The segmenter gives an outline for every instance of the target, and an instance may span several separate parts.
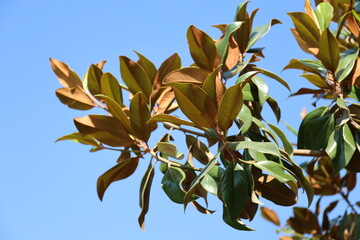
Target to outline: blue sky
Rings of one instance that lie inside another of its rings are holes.
[[[0,122],[2,135],[0,157],[0,187],[2,191],[0,201],[0,239],[14,240],[131,239],[179,239],[190,238],[213,239],[221,237],[233,238],[276,239],[275,227],[258,216],[249,225],[258,230],[254,232],[239,232],[228,227],[221,219],[221,206],[216,198],[210,198],[210,209],[220,210],[211,216],[199,214],[190,207],[184,215],[182,206],[169,201],[160,187],[161,173],[156,171],[151,197],[150,210],[146,219],[146,232],[142,232],[138,226],[137,219],[139,213],[138,198],[139,183],[148,163],[144,161],[134,175],[124,181],[111,185],[101,203],[96,193],[96,178],[116,163],[117,155],[111,152],[88,153],[88,147],[70,142],[53,143],[59,137],[75,131],[72,118],[86,115],[91,113],[72,110],[59,102],[53,92],[60,86],[49,65],[49,57],[64,61],[82,77],[91,63],[108,60],[104,70],[120,77],[118,56],[123,55],[136,59],[133,49],[150,58],[157,66],[176,51],[182,59],[183,67],[192,63],[187,47],[186,30],[191,23],[217,39],[219,32],[210,25],[232,22],[238,1],[187,0],[179,1],[128,1],[56,0],[50,1],[0,0],[0,54],[2,115]],[[270,33],[256,45],[266,47],[264,53],[267,58],[259,65],[279,74],[289,82],[293,90],[308,85],[293,71],[280,72],[291,58],[308,57],[298,49],[289,29],[291,24],[286,12],[303,11],[303,1],[267,1],[253,0],[249,5],[249,9],[260,8],[254,25],[267,24],[272,17],[280,20],[285,24],[274,26]],[[284,120],[297,128],[300,122],[299,113],[304,106],[311,111],[310,97],[288,99],[288,91],[272,80],[268,80],[271,95],[281,103]],[[268,207],[279,210],[283,225],[292,208],[278,208],[267,202]],[[305,205],[306,197],[300,195],[300,205]],[[268,113],[269,121],[275,123],[275,119]]]

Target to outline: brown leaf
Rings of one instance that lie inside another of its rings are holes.
[[[173,108],[177,108],[178,106],[176,102],[174,102],[175,98],[175,95],[171,88],[165,88],[164,90],[158,98],[156,102],[157,104],[157,105],[154,109],[154,110],[156,114],[167,113],[167,114],[171,112]]]
[[[320,227],[316,217],[311,211],[306,208],[294,207],[293,210],[294,212],[294,216],[287,220],[287,224],[291,226],[297,233],[304,234],[306,233],[315,235],[320,233]]]
[[[83,134],[92,136],[99,141],[107,145],[115,147],[128,146],[132,144],[133,140],[129,136],[127,131],[124,127],[119,120],[109,116],[99,115],[87,115],[89,116],[75,118],[74,122],[79,132]]]
[[[262,207],[260,208],[262,217],[278,226],[280,226],[280,221],[277,214],[276,213],[276,212],[266,207]]]
[[[360,86],[360,58],[356,60],[356,67],[353,68],[355,69],[352,77],[352,82],[351,80],[352,85]]]
[[[197,84],[201,85],[205,80],[209,74],[209,73],[204,71],[201,69],[197,67],[186,67],[188,68],[184,68],[173,71],[166,75],[163,81],[164,84],[176,82]]]
[[[279,240],[297,240],[295,238],[288,236],[281,236]]]
[[[219,106],[222,98],[226,90],[226,88],[221,79],[220,66],[219,68],[215,69],[205,80],[202,87],[205,92],[210,96],[214,103],[217,109]]]
[[[69,66],[61,61],[50,58],[50,63],[52,68],[54,72],[57,76],[60,83],[61,84],[65,87],[70,88],[78,88],[82,89],[83,87],[82,82],[77,74],[69,68]]]
[[[163,86],[163,80],[167,74],[168,75],[171,72],[181,68],[181,60],[179,56],[175,53],[168,58],[162,63],[155,76],[153,84],[155,90],[156,89],[160,87]]]
[[[202,206],[196,201],[191,201],[193,202],[189,202],[201,213],[206,214],[213,214],[215,211],[210,210]]]
[[[103,67],[107,61],[108,60],[104,60],[96,64],[97,67],[102,70],[103,68]]]
[[[319,51],[319,50],[318,46],[314,46],[308,43],[301,38],[297,30],[295,29],[290,29],[292,32],[298,44],[303,51],[310,54],[317,55]]]
[[[244,207],[240,215],[240,218],[245,219],[249,219],[249,221],[252,221],[255,216],[258,209],[258,204],[252,202],[251,198],[247,196],[246,198]]]
[[[147,124],[147,122],[151,117],[149,109],[143,97],[141,92],[138,92],[132,99],[130,105],[130,123],[136,137],[146,142],[147,142],[151,134],[154,123],[151,124]]]
[[[62,103],[66,105],[71,108],[79,110],[88,110],[94,107],[95,105],[93,101],[85,92],[78,88],[72,88],[74,89],[68,88],[61,88],[56,90],[56,95]]]
[[[150,164],[141,182],[140,189],[140,199],[139,204],[140,202],[140,208],[142,209],[139,217],[138,220],[140,226],[143,231],[145,230],[145,216],[147,213],[149,208],[150,194],[151,187],[154,176],[154,165]]]
[[[341,180],[341,186],[346,186],[348,190],[348,191],[352,191],[355,188],[357,180],[356,173],[354,172],[348,172]]]
[[[186,135],[186,143],[189,149],[189,150],[192,154],[192,156],[196,158],[199,162],[205,165],[211,160],[214,156],[209,150],[207,146],[196,138],[191,135]]]
[[[349,14],[347,18],[348,26],[348,27],[353,35],[357,37],[359,36],[360,32],[360,27],[357,20],[356,19],[353,14]]]
[[[307,114],[306,107],[303,107],[300,113],[301,119],[304,119],[305,118]]]
[[[228,50],[225,63],[224,70],[226,71],[230,70],[239,62],[240,58],[240,50],[238,45],[233,36],[231,36],[230,40],[229,38]]]

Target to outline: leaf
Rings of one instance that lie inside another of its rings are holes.
[[[147,213],[149,208],[150,192],[152,183],[154,176],[154,165],[150,164],[142,179],[140,187],[140,199],[139,204],[140,202],[140,208],[142,209],[140,215],[138,219],[139,224],[142,230],[145,230],[145,216]]]
[[[202,88],[210,97],[213,101],[216,107],[217,108],[218,108],[222,98],[226,89],[225,85],[222,83],[221,78],[219,71],[220,71],[220,67],[216,69],[209,75],[208,76],[203,83]]]
[[[74,89],[68,88],[60,88],[56,90],[56,95],[61,102],[71,108],[79,110],[88,110],[94,107],[95,105],[93,101],[82,89],[78,88],[72,88]]]
[[[157,146],[158,151],[161,152],[161,153],[174,158],[177,159],[183,159],[184,155],[184,154],[179,152],[177,146],[173,144],[165,142],[158,142],[156,146]]]
[[[235,84],[236,84],[241,82],[242,84],[241,86],[243,87],[250,79],[258,73],[257,71],[250,71],[246,73],[241,75],[236,81]]]
[[[320,233],[320,227],[318,221],[316,217],[311,211],[306,208],[293,207],[294,214],[295,216],[288,219],[287,224],[291,226],[296,232],[302,234],[306,233],[315,235]]]
[[[339,63],[340,57],[340,51],[339,47],[338,42],[334,36],[330,31],[331,30],[327,29],[321,35],[319,43],[319,52],[317,56],[317,57],[322,63],[325,67],[326,68],[334,73],[336,70]]]
[[[165,60],[161,65],[156,74],[153,84],[155,87],[156,88],[158,86],[162,86],[163,79],[164,79],[166,75],[167,75],[171,72],[181,68],[181,60],[179,56],[175,53]]]
[[[135,51],[134,52],[138,55],[139,59],[137,63],[144,69],[148,76],[151,82],[153,83],[155,76],[157,72],[157,70],[155,66],[151,61],[141,54],[139,52]]]
[[[74,132],[74,133],[69,134],[61,137],[56,140],[56,142],[64,140],[70,140],[74,142],[81,143],[87,145],[89,145],[97,147],[99,146],[99,144],[95,139],[90,136],[85,135],[78,132]]]
[[[201,173],[196,176],[196,177],[192,182],[189,188],[189,189],[185,195],[184,200],[184,210],[185,210],[187,205],[191,200],[193,194],[195,193],[199,186],[201,181],[202,181],[206,174],[208,174],[215,165],[217,162],[217,158],[219,157],[220,153],[219,151],[213,158],[205,167],[201,172]]]
[[[191,25],[187,31],[187,38],[191,55],[196,65],[205,70],[211,72],[217,68],[221,64],[221,60],[213,39],[208,35],[204,32]]]
[[[157,105],[155,108],[153,107],[154,112],[156,112],[156,114],[165,113],[170,113],[178,108],[178,105],[175,101],[175,95],[171,87],[163,87],[154,91],[153,93],[158,90],[161,89],[163,89],[161,94],[160,95],[157,99],[156,101]],[[151,99],[153,100],[152,96]]]
[[[139,156],[136,157],[127,159],[123,161],[122,161],[107,171],[98,178],[97,185],[97,192],[100,200],[102,201],[104,194],[106,190],[109,186],[112,183],[126,178],[133,174],[136,169],[138,165]]]
[[[185,193],[181,186],[182,183],[186,177],[185,173],[179,168],[169,167],[165,174],[164,174],[163,178],[161,182],[161,186],[167,195],[173,202],[182,204],[184,199]]]
[[[200,141],[196,138],[191,135],[186,135],[186,143],[189,149],[189,150],[192,154],[192,156],[196,158],[199,162],[205,165],[214,157],[213,155],[205,144]]]
[[[278,226],[280,226],[280,221],[275,211],[272,210],[266,207],[262,207],[260,208],[261,212],[261,216],[267,220],[273,223]]]
[[[180,108],[185,115],[198,126],[215,129],[217,116],[217,111],[211,98],[199,87],[193,84],[183,83],[172,83],[170,84],[173,88],[175,93],[175,97],[178,103]]]
[[[54,72],[57,76],[60,83],[61,84],[66,88],[78,88],[82,90],[83,86],[82,82],[77,74],[69,68],[69,66],[61,61],[50,58],[50,63],[52,68]]]
[[[237,29],[239,29],[243,22],[237,21],[235,22],[233,22],[228,25],[227,28],[226,32],[224,36],[216,46],[217,50],[218,50],[221,62],[222,63],[224,63],[225,62],[228,51],[228,45],[231,38],[234,33]]]
[[[237,117],[242,123],[242,125],[240,129],[241,133],[243,134],[248,131],[252,124],[251,118],[252,120],[252,115],[250,109],[244,104],[243,104],[241,109]]]
[[[158,114],[152,117],[152,118],[148,120],[147,124],[158,122],[165,122],[172,123],[176,125],[185,125],[194,127],[199,126],[193,123],[179,118],[172,115],[164,114]]]
[[[286,81],[274,73],[264,69],[256,67],[253,67],[252,69],[273,79],[277,81],[284,86],[291,92],[291,91],[290,87]]]
[[[318,45],[320,37],[320,32],[317,26],[313,20],[308,14],[301,12],[292,12],[287,14],[291,17],[297,32],[302,40],[312,48],[314,48],[318,47]]]
[[[277,145],[271,142],[259,142],[245,141],[242,141],[238,142],[232,142],[228,144],[229,148],[235,151],[237,151],[241,149],[252,149],[262,153],[275,155],[276,156],[280,156],[280,153],[278,149]]]
[[[238,219],[234,220],[236,221],[231,221],[229,214],[229,212],[226,207],[227,206],[223,205],[223,221],[235,229],[243,231],[254,231],[254,229],[249,228],[245,223]]]
[[[199,68],[195,67],[188,67],[186,68],[182,68],[171,72],[167,75],[164,77],[163,82],[164,84],[176,82],[185,83],[202,84],[210,73],[206,72]]]
[[[276,100],[270,97],[268,97],[266,101],[269,105],[275,115],[277,121],[279,122],[281,118],[281,110]]]
[[[268,24],[267,24],[253,28],[250,34],[250,38],[247,46],[246,51],[250,49],[256,42],[269,32],[270,28],[274,25],[281,23],[280,21],[276,19],[272,19],[270,23]]]
[[[216,196],[218,191],[218,183],[213,177],[208,174],[207,175],[206,174],[201,182],[200,183],[202,188],[203,186],[204,190]]]
[[[356,148],[355,142],[350,130],[347,124],[343,124],[339,129],[335,129],[329,138],[328,144],[325,150],[327,154],[328,154],[332,161],[332,166],[336,176],[342,168],[343,169],[349,162]]]
[[[111,98],[107,96],[103,95],[96,95],[97,98],[102,99],[105,101],[108,111],[110,112],[112,116],[119,120],[128,132],[133,134],[133,130],[128,117],[124,111],[116,101]]]
[[[243,97],[241,85],[242,83],[240,82],[232,86],[227,89],[226,90],[222,99],[219,108],[219,112],[218,116],[219,116],[218,122],[219,126],[223,131],[227,131],[231,126],[234,120],[235,120],[239,113],[242,107],[243,103]]]
[[[297,69],[302,70],[306,72],[310,72],[319,75],[325,71],[324,66],[318,61],[310,59],[304,59],[300,60],[296,59],[292,59],[287,66],[285,66],[283,70],[288,69]]]
[[[90,92],[92,95],[101,94],[101,88],[100,84],[103,73],[101,69],[96,66],[97,65],[92,64],[88,70],[84,78],[84,84]]]
[[[358,48],[355,52],[349,53],[344,56],[341,56],[341,57],[339,61],[339,65],[338,65],[335,73],[337,81],[340,82],[344,80],[350,74],[353,69],[355,65],[355,63],[359,54],[359,50]]]
[[[332,6],[329,2],[323,2],[319,4],[318,4],[315,10],[314,11],[315,14],[321,31],[322,32],[327,28],[330,26],[331,19],[333,18],[333,14],[334,10]]]
[[[132,144],[133,140],[129,136],[127,130],[123,126],[120,121],[112,117],[100,115],[90,115],[82,117],[74,118],[74,122],[79,132],[85,135],[89,135],[93,137],[102,143],[113,147],[128,146]]]
[[[151,117],[149,109],[145,101],[142,96],[142,92],[138,92],[132,99],[130,105],[130,123],[136,137],[146,142],[147,142],[149,138],[152,131],[152,127],[151,124],[147,124],[148,121]]]
[[[327,83],[324,78],[320,76],[315,74],[302,74],[304,75],[300,75],[300,76],[305,78],[306,79],[311,83],[316,86],[320,88],[329,89],[330,86]]]
[[[264,104],[269,96],[268,93],[268,86],[264,80],[256,75],[252,78],[252,82],[256,85],[258,92],[257,96],[258,95],[259,102],[262,106]]]
[[[120,61],[120,70],[122,79],[126,85],[130,89],[131,93],[135,95],[137,92],[141,92],[146,96],[146,100],[148,100],[151,94],[152,90],[152,85],[150,80],[148,76],[142,67],[137,63],[131,60],[125,56],[121,56],[119,57]]]
[[[249,188],[249,184],[247,174],[241,166],[234,161],[227,166],[227,167],[219,183],[218,195],[225,205],[228,212],[229,218],[231,222],[236,221],[239,217],[244,207],[246,198]]]
[[[111,73],[105,73],[102,75],[101,82],[101,87],[103,94],[107,96],[112,99],[122,107],[124,107],[123,100],[122,92],[118,81],[117,80]]]

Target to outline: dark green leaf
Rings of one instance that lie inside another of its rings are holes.
[[[275,155],[276,156],[280,156],[280,153],[278,148],[277,145],[271,142],[259,142],[245,141],[242,141],[238,142],[233,142],[228,145],[230,148],[231,149],[236,151],[242,149],[252,149],[262,153]]]
[[[243,134],[248,131],[252,124],[251,118],[252,120],[252,115],[250,109],[244,104],[243,103],[241,110],[238,115],[237,117],[242,123],[242,125],[240,129],[241,133],[243,133]]]
[[[235,229],[243,231],[254,231],[254,229],[249,228],[246,224],[239,219],[234,220],[236,221],[231,221],[229,214],[229,212],[226,207],[227,206],[223,205],[223,221]]]
[[[218,50],[221,62],[223,63],[225,62],[228,48],[229,41],[234,32],[238,29],[239,29],[243,22],[237,21],[228,25],[227,28],[226,32],[224,36],[216,46],[217,50]]]
[[[282,142],[285,150],[291,157],[293,154],[293,149],[292,145],[287,138],[283,132],[276,126],[269,123],[268,124],[273,131],[278,135]]]
[[[140,215],[138,219],[139,224],[142,230],[145,230],[145,216],[147,213],[149,208],[150,192],[152,183],[154,176],[154,165],[150,164],[142,179],[140,187],[140,200],[139,202],[141,210],[142,208]]]
[[[258,92],[258,98],[261,105],[263,105],[266,101],[269,96],[268,95],[268,86],[265,81],[261,78],[257,76],[255,76],[252,78],[252,82],[257,86]]]
[[[246,51],[252,47],[256,42],[269,32],[270,29],[273,25],[281,23],[280,21],[276,19],[272,19],[270,23],[268,24],[267,24],[253,28],[250,34],[250,38]]]
[[[254,70],[271,78],[277,81],[287,88],[290,92],[291,91],[290,87],[286,81],[274,73],[264,69],[256,67],[253,67],[253,71]]]
[[[161,182],[161,185],[163,189],[167,195],[173,202],[182,204],[184,199],[185,193],[181,186],[182,183],[186,177],[186,176],[182,169],[171,167],[169,168],[168,168]]]

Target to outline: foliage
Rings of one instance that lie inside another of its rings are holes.
[[[104,61],[91,65],[82,80],[66,63],[50,58],[51,66],[63,87],[55,91],[56,95],[62,103],[73,109],[84,110],[101,107],[106,113],[102,115],[91,114],[73,119],[78,132],[61,137],[57,140],[70,140],[92,146],[91,152],[105,149],[121,151],[116,165],[99,177],[97,187],[98,195],[101,200],[107,188],[114,182],[130,177],[147,158],[150,162],[140,185],[140,208],[139,224],[143,229],[146,214],[149,208],[150,192],[155,172],[163,173],[161,186],[170,200],[186,207],[190,203],[201,213],[210,214],[214,211],[207,209],[207,194],[216,195],[223,205],[223,221],[237,230],[253,230],[243,222],[253,219],[263,198],[282,206],[291,206],[297,202],[299,188],[305,189],[310,207],[315,195],[319,195],[316,211],[312,212],[306,208],[294,207],[294,217],[289,219],[281,231],[292,234],[281,239],[304,239],[310,236],[314,239],[360,239],[360,219],[353,204],[348,202],[350,208],[340,217],[329,220],[329,213],[337,206],[337,201],[331,203],[322,213],[322,224],[318,220],[320,212],[319,204],[323,196],[338,195],[348,201],[348,196],[356,184],[356,172],[360,172],[360,103],[360,73],[359,46],[360,21],[358,1],[343,0],[315,1],[315,8],[306,0],[305,11],[288,13],[295,27],[291,30],[301,49],[315,57],[310,59],[292,59],[284,69],[298,69],[302,71],[302,77],[314,85],[314,89],[302,88],[290,96],[313,94],[315,107],[320,99],[329,99],[329,105],[317,107],[304,117],[298,131],[298,149],[294,149],[284,133],[276,126],[266,121],[262,116],[262,110],[265,104],[269,105],[279,122],[282,112],[276,100],[269,95],[267,82],[261,76],[277,81],[290,91],[288,83],[275,73],[257,66],[257,62],[264,58],[263,48],[253,47],[273,26],[282,22],[275,18],[265,25],[252,27],[257,10],[248,13],[246,1],[238,6],[234,23],[215,25],[221,32],[221,37],[215,40],[203,31],[191,25],[186,34],[193,63],[190,67],[182,67],[180,58],[176,53],[168,58],[157,68],[149,59],[137,52],[138,60],[134,61],[125,56],[119,56],[122,85],[111,73],[103,72]],[[175,130],[184,133],[188,150],[187,155],[180,153],[172,135]],[[263,206],[260,211],[266,219],[280,226],[280,222],[275,212]],[[303,169],[293,161],[296,155],[314,156]],[[149,146],[151,137],[161,129],[167,129],[167,133],[153,146]],[[199,203],[202,198],[206,206]]]

